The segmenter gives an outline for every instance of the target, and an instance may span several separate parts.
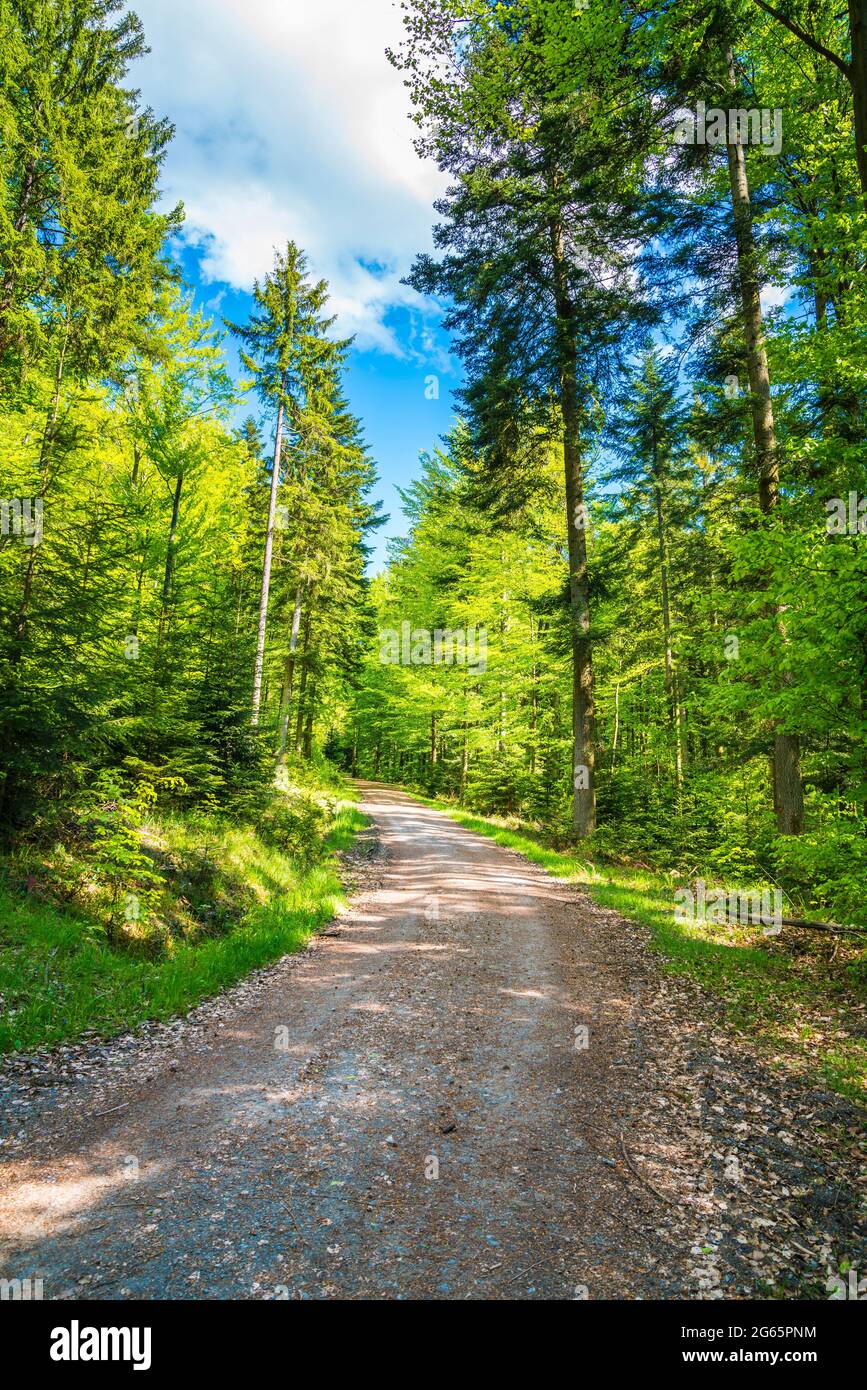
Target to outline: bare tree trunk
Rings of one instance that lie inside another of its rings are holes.
[[[296,653],[301,617],[304,584],[300,582],[296,594],[290,637],[290,647],[285,666],[283,690],[281,696],[281,713],[278,748],[277,753],[278,760],[284,756],[287,746]]]
[[[284,401],[286,386],[285,372],[281,381],[276,430],[274,456],[269,496],[269,505],[262,578],[252,699],[252,723],[254,727],[258,726],[260,708],[267,622],[277,492],[279,484],[284,412]]]
[[[852,57],[849,65],[853,99],[854,128],[857,164],[863,194],[867,199],[867,0],[848,0],[849,18]]]
[[[581,414],[578,397],[576,348],[572,328],[574,309],[569,294],[562,224],[556,218],[551,221],[550,234],[558,328],[569,566],[572,660],[573,796],[573,830],[579,839],[592,834],[596,827],[595,770],[595,714],[587,564],[586,535],[581,452]]]
[[[51,459],[60,409],[60,403],[63,377],[70,332],[70,315],[67,309],[64,335],[56,367],[52,402],[42,437],[39,466],[40,477],[39,500],[45,500],[51,481],[50,470]],[[21,599],[14,627],[14,638],[9,660],[10,667],[17,666],[25,646],[36,568],[37,547],[33,544],[30,548]]]
[[[770,515],[778,505],[779,483],[779,461],[760,299],[760,286],[749,189],[743,147],[738,142],[727,144],[727,150],[734,217],[743,320],[748,350],[748,366],[754,439],[759,472],[759,503],[763,514]],[[803,790],[800,769],[800,748],[798,736],[776,730],[774,738],[774,802],[778,833],[798,835],[804,831]],[[732,91],[736,90],[737,81],[732,50],[727,51],[727,64]]]

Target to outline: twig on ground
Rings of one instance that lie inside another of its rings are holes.
[[[626,1148],[623,1132],[620,1133],[620,1142],[621,1148],[625,1161],[636,1178],[645,1185],[648,1189],[657,1199],[665,1204],[672,1206],[680,1205],[661,1193],[642,1175],[633,1162]]]
[[[312,1251],[313,1247],[301,1229],[296,1218],[290,1197],[283,1197],[283,1201],[289,1212],[293,1224],[301,1240]]]

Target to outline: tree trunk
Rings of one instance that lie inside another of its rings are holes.
[[[70,332],[70,315],[67,309],[64,335],[55,371],[53,398],[42,437],[39,462],[40,484],[38,498],[44,501],[50,486],[50,465],[59,414],[63,376]],[[10,669],[16,667],[22,656],[26,643],[29,615],[36,569],[37,546],[30,547],[21,600],[14,623],[13,643],[9,658]]]
[[[760,299],[760,286],[749,189],[743,146],[727,143],[727,150],[734,218],[743,320],[747,343],[752,420],[759,475],[759,504],[764,515],[771,514],[779,502],[779,461]],[[803,793],[800,770],[800,749],[798,736],[777,730],[774,737],[774,805],[779,833],[799,835],[803,832],[804,816]],[[737,86],[733,54],[728,49],[727,58],[730,83],[733,93]]]
[[[665,687],[667,701],[669,725],[675,746],[676,764],[676,781],[678,789],[683,785],[683,762],[681,728],[675,680],[671,628],[668,562],[668,556],[661,487],[655,483],[654,488],[656,511],[662,612],[664,633]]]
[[[594,697],[581,448],[581,410],[579,404],[577,354],[573,329],[574,307],[570,300],[562,224],[558,219],[551,219],[550,230],[559,353],[560,396],[563,432],[569,566],[572,662],[573,796],[573,831],[579,839],[592,834],[596,827],[595,773],[595,720]]]
[[[850,37],[852,58],[849,67],[850,79],[853,95],[854,133],[856,142],[856,156],[862,191],[867,200],[867,0],[848,0]]]
[[[285,666],[283,690],[281,696],[281,713],[278,748],[277,753],[278,760],[284,756],[287,746],[296,653],[301,616],[304,584],[300,583],[296,592],[290,638],[290,647]]]
[[[767,0],[754,0],[758,6],[777,20],[793,33],[815,53],[832,63],[843,73],[851,88],[853,100],[853,122],[856,147],[856,162],[863,196],[867,199],[867,0],[848,0],[848,12],[851,61],[825,47],[791,15],[784,14]]]
[[[252,698],[252,723],[254,727],[258,726],[259,718],[267,624],[267,620],[277,492],[279,483],[284,413],[284,400],[286,388],[286,376],[284,372],[281,382],[276,429],[274,456],[269,496],[269,505],[260,599],[258,627]]]

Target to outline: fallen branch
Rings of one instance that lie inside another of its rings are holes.
[[[807,920],[781,917],[777,920],[783,926],[801,928],[822,931],[832,934],[843,934],[861,936],[867,936],[867,927],[844,926]],[[714,919],[721,925],[730,927],[743,926],[767,926],[771,923],[751,914],[745,921],[738,916],[731,918],[727,916]]]
[[[295,1215],[294,1208],[291,1201],[291,1197],[285,1195],[282,1200],[289,1213],[291,1219],[297,1233],[303,1244],[312,1250],[314,1248],[301,1229]]]
[[[661,1202],[668,1205],[678,1207],[680,1204],[667,1197],[661,1193],[642,1175],[633,1162],[626,1148],[623,1132],[620,1133],[620,1142],[622,1153],[627,1164],[634,1176],[647,1187],[650,1192]]]
[[[780,918],[782,925],[824,931],[834,934],[841,933],[859,935],[867,935],[867,927],[842,926],[798,919]]]

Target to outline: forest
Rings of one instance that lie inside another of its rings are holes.
[[[479,813],[517,816],[545,827],[561,843],[590,838],[595,852],[734,882],[770,879],[828,921],[865,923],[865,463],[865,11],[860,6],[679,3],[675,5],[551,4],[409,6],[406,44],[392,55],[411,91],[421,145],[453,179],[437,210],[436,258],[418,258],[410,283],[441,298],[466,374],[455,431],[422,460],[421,476],[405,492],[409,531],[372,587],[380,628],[485,629],[488,656],[484,675],[454,661],[385,662],[369,651],[350,717],[353,767],[455,797]]]
[[[195,303],[171,250],[185,213],[160,199],[160,175],[174,131],[130,86],[146,36],[117,0],[6,0],[0,33],[3,194],[0,210],[0,726],[0,894],[11,934],[6,1047],[110,1022],[114,1005],[78,1002],[23,1001],[54,959],[54,931],[79,951],[82,913],[88,949],[119,991],[140,989],[135,970],[190,956],[187,1003],[205,988],[197,946],[216,952],[212,986],[242,971],[236,926],[297,874],[322,868],[328,834],[352,834],[346,777],[395,783],[599,864],[692,881],[780,890],[788,917],[849,929],[866,926],[867,398],[867,9],[862,1],[683,0],[644,7],[622,0],[407,0],[400,40],[384,56],[405,82],[420,151],[450,179],[435,209],[434,250],[404,268],[407,287],[437,304],[463,372],[451,431],[407,466],[402,529],[379,573],[368,562],[381,515],[375,465],[344,387],[351,341],[338,335],[327,289],[290,237],[256,284],[247,321],[211,320]]]
[[[746,1357],[773,1361],[802,1329],[743,1304],[867,1298],[863,1102],[867,1082],[867,0],[0,0],[0,1299],[152,1300],[156,1349],[172,1302],[183,1301],[185,1356],[223,1355],[232,1327],[187,1320],[191,1302],[340,1299],[740,1300],[754,1339]],[[683,1361],[676,1338],[700,1334],[685,1313],[665,1327],[665,1356]],[[743,1327],[720,1323],[713,1335],[745,1342]]]

